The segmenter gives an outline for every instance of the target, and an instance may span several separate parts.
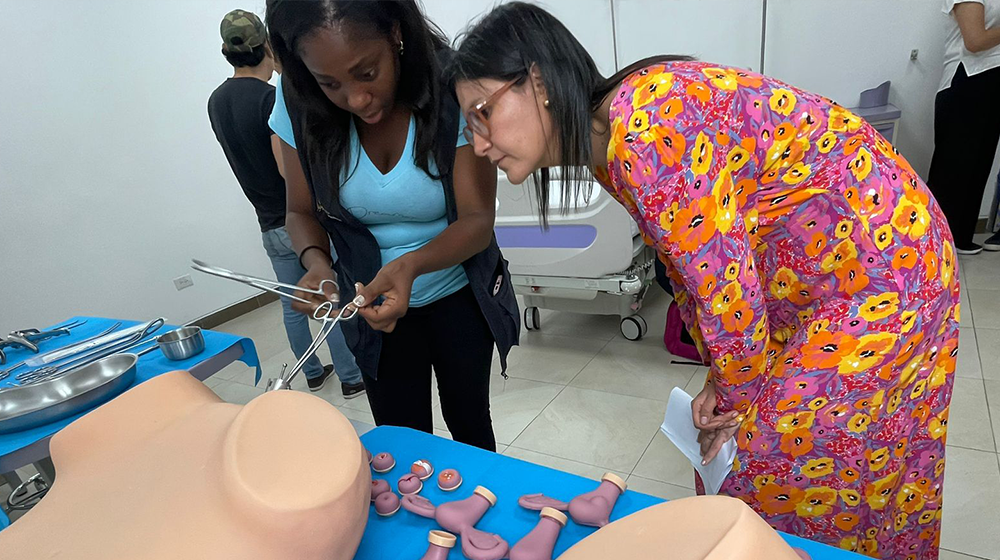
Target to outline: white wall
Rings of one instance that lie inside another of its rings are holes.
[[[219,21],[235,4],[230,0],[103,0],[99,3],[68,0],[0,0],[0,37],[4,37],[5,65],[0,83],[0,294],[0,334],[16,328],[41,327],[78,313],[140,319],[161,315],[180,323],[257,293],[239,285],[198,275],[187,267],[192,256],[250,273],[271,274],[253,210],[244,197],[211,130],[206,111],[207,96],[232,70],[220,53]],[[172,278],[191,271],[196,285],[178,293]]]
[[[619,66],[624,67],[645,57],[661,54],[682,54],[695,56],[701,60],[760,71],[762,0],[614,0]],[[656,22],[655,28],[648,23],[654,18]]]
[[[253,210],[243,196],[210,129],[205,107],[209,94],[232,71],[219,52],[218,21],[237,5],[263,14],[264,0],[99,0],[0,0],[0,30],[7,62],[0,85],[0,332],[52,323],[77,313],[142,318],[162,315],[181,323],[254,294],[254,290],[195,274],[195,287],[177,293],[171,279],[187,272],[191,256],[253,274],[270,275]],[[922,174],[927,171],[932,150],[933,99],[941,71],[944,15],[939,13],[939,0],[840,0],[835,7],[819,0],[769,0],[768,5],[765,73],[853,105],[859,92],[887,78],[893,81],[892,101],[904,111],[897,144]],[[690,53],[707,60],[758,69],[762,0],[548,0],[544,3],[578,36],[607,75],[615,70],[615,31],[619,67],[657,52]],[[428,13],[451,37],[495,4],[494,0],[423,0]],[[921,50],[917,62],[908,60],[912,47]]]
[[[768,0],[765,73],[798,86],[827,96],[846,106],[856,106],[861,91],[878,85],[887,78],[892,81],[890,101],[902,110],[902,117],[895,144],[921,175],[926,178],[933,150],[933,124],[934,100],[942,73],[947,16],[941,12],[942,0],[838,0],[834,10],[830,2],[815,0]],[[982,205],[981,215],[988,215],[1000,159],[998,155]],[[911,49],[919,49],[918,60],[910,61]]]
[[[611,10],[611,0],[549,0],[539,1],[529,0],[544,7],[562,21],[566,26],[587,49],[603,74],[610,75],[616,70],[614,58],[615,54]],[[492,0],[422,0],[426,13],[430,19],[440,26],[451,40],[495,6],[504,2]]]

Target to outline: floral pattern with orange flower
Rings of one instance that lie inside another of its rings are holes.
[[[823,97],[758,74],[701,62],[661,62],[629,75],[612,100],[607,168],[596,171],[600,181],[638,222],[640,234],[658,250],[674,289],[676,302],[700,353],[708,359],[720,411],[737,410],[747,416],[737,433],[737,458],[721,492],[744,500],[776,528],[882,558],[932,559],[937,553],[949,403],[958,345],[959,273],[947,223],[936,201],[904,157],[859,116]]]

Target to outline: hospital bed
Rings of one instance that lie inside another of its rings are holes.
[[[508,262],[514,291],[524,299],[524,325],[529,331],[541,328],[539,308],[582,313],[619,316],[621,333],[629,340],[638,340],[647,332],[647,323],[640,314],[644,297],[654,279],[654,250],[643,243],[636,225],[624,208],[596,183],[582,187],[577,199],[563,211],[557,174],[550,185],[549,212],[549,230],[542,230],[537,213],[537,198],[530,180],[520,185],[512,185],[502,173],[498,178],[497,195],[496,237]]]

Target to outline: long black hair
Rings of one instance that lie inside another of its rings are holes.
[[[437,129],[441,71],[437,58],[438,51],[447,47],[447,41],[439,28],[427,20],[415,0],[267,0],[265,17],[272,49],[290,83],[289,94],[305,114],[306,133],[317,149],[329,151],[332,168],[331,178],[338,180],[351,161],[349,133],[351,114],[330,102],[304,64],[298,51],[301,41],[313,32],[344,22],[358,25],[391,41],[394,28],[398,27],[405,49],[405,58],[400,59],[400,71],[395,100],[411,110],[416,124],[415,163],[430,176],[437,178],[438,174],[432,173],[429,164],[433,155]]]
[[[448,70],[452,80],[494,79],[504,81],[517,80],[518,85],[530,79],[530,70],[533,65],[538,69],[546,89],[556,134],[559,139],[560,162],[561,206],[565,212],[577,198],[582,185],[591,181],[593,114],[625,77],[639,69],[657,62],[676,60],[692,60],[688,56],[668,55],[647,58],[630,65],[608,78],[602,76],[591,56],[570,31],[554,16],[539,6],[523,2],[511,2],[498,6],[462,35],[460,44]],[[543,168],[532,175],[543,225],[547,225],[550,173],[549,168]]]

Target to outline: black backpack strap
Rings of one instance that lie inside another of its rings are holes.
[[[444,77],[448,74],[444,71],[454,54],[450,48],[444,48],[437,52],[437,58],[441,72],[439,79],[439,111],[435,159],[445,192],[446,210],[449,224],[457,219],[457,208],[455,198],[453,178],[453,169],[459,132],[460,109],[452,82]]]

